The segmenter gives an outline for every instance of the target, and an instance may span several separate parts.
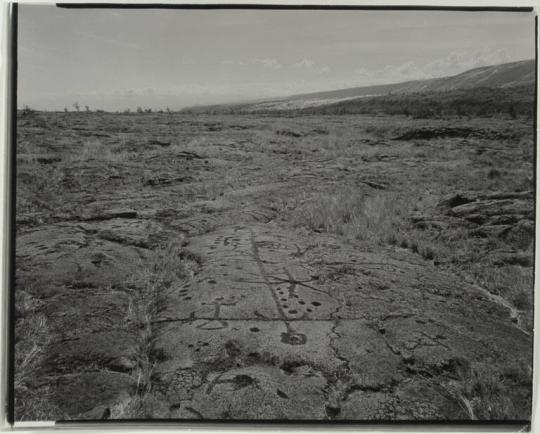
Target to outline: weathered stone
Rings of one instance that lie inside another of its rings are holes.
[[[21,159],[18,177],[17,277],[19,330],[35,316],[37,342],[46,342],[27,389],[52,403],[64,419],[146,418],[283,420],[290,419],[386,421],[464,420],[480,408],[493,408],[490,418],[528,418],[532,340],[523,314],[501,298],[490,297],[468,273],[472,267],[488,272],[501,264],[532,264],[532,254],[525,242],[532,236],[533,196],[529,186],[518,192],[492,191],[470,183],[486,173],[487,144],[476,147],[477,119],[458,127],[443,119],[428,128],[418,120],[366,120],[361,116],[356,123],[384,122],[384,130],[407,128],[439,139],[432,143],[417,136],[411,144],[364,139],[358,130],[350,131],[347,118],[327,118],[329,135],[334,128],[344,132],[332,147],[313,133],[319,118],[279,118],[280,125],[269,129],[274,118],[227,118],[211,123],[203,117],[159,117],[103,115],[97,129],[90,114],[69,119],[46,113],[42,117],[67,124],[50,128],[37,154],[67,156],[67,160],[38,163],[58,175],[58,185],[51,176],[51,192],[38,193],[31,160]],[[509,182],[529,174],[521,159],[525,145],[499,143],[510,166],[489,182]],[[79,158],[84,136],[96,131],[115,158],[90,150],[90,158]],[[339,199],[354,209],[364,196],[374,198],[371,221],[362,211],[341,212]],[[18,334],[18,348],[33,348],[29,330]],[[505,383],[486,397],[477,394],[494,383],[502,375]],[[496,407],[505,397],[516,402],[516,411],[506,414],[507,405]],[[511,129],[530,135],[522,121],[511,123]],[[401,248],[386,242],[395,229]],[[485,131],[502,132],[498,118]],[[413,203],[401,206],[400,195],[408,195]],[[18,132],[34,137],[29,124]],[[150,137],[158,137],[157,146],[147,146]],[[387,226],[383,206],[392,211]],[[166,124],[166,136],[154,129]],[[444,140],[454,133],[464,140]],[[324,226],[326,212],[333,224]],[[76,136],[65,137],[66,128]],[[295,140],[307,134],[310,140]]]

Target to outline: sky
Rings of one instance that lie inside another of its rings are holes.
[[[390,11],[268,10],[188,10],[64,9],[51,5],[22,4],[19,8],[18,63],[18,105],[44,110],[60,110],[77,102],[92,109],[121,110],[139,107],[161,109],[269,98],[295,94],[452,75],[475,67],[534,58],[534,14],[525,12]]]

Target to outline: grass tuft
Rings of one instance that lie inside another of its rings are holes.
[[[39,384],[40,371],[47,354],[47,348],[54,338],[46,316],[38,310],[43,303],[21,288],[16,290],[16,321],[15,325],[17,340],[15,344],[15,368],[14,384],[15,394],[14,399],[16,420],[53,420],[66,417],[53,403],[49,386]]]
[[[473,268],[473,272],[474,276],[481,286],[482,286],[491,293],[498,295],[508,300],[519,310],[523,311],[532,309],[533,302],[532,298],[533,294],[531,290],[534,283],[534,277],[532,269],[515,265],[505,265],[507,266],[493,267],[478,266]]]
[[[292,221],[297,226],[305,226],[316,232],[326,232],[346,236],[347,238],[366,241],[371,241],[381,244],[386,242],[395,243],[399,233],[404,224],[408,206],[401,196],[394,193],[384,193],[373,196],[367,195],[353,188],[345,188],[334,192],[320,193],[306,200],[297,208],[293,212]]]
[[[129,328],[136,336],[136,366],[131,374],[136,380],[136,393],[129,400],[118,404],[111,411],[111,418],[141,418],[148,417],[153,413],[149,407],[154,404],[152,377],[157,362],[154,347],[155,334],[154,323],[160,311],[166,304],[168,297],[182,285],[186,278],[190,278],[200,264],[200,258],[184,249],[180,243],[173,241],[166,246],[156,250],[148,265],[141,268],[140,275],[135,277],[138,283],[131,292],[126,320]]]

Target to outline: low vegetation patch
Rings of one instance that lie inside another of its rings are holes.
[[[372,241],[378,243],[382,243],[393,237],[396,238],[402,229],[406,218],[408,205],[406,199],[395,193],[383,193],[375,195],[368,195],[354,188],[345,188],[314,195],[294,210],[292,219],[296,226],[305,226],[316,232],[327,232],[345,236],[352,239]]]
[[[49,386],[40,382],[43,363],[47,355],[47,348],[54,339],[54,335],[50,327],[46,315],[39,310],[42,305],[42,301],[32,296],[22,288],[18,288],[16,292],[16,312],[15,325],[16,335],[14,363],[16,368],[14,380],[15,394],[14,398],[15,404],[15,413],[17,420],[52,420],[59,419],[65,416],[54,404],[51,398],[51,391]]]
[[[474,276],[480,284],[491,293],[499,295],[512,303],[516,309],[526,311],[531,310],[533,306],[533,294],[532,290],[534,283],[534,276],[532,268],[515,265],[503,265],[505,266],[493,267],[478,266],[473,269]]]
[[[151,417],[153,413],[152,408],[154,403],[152,375],[159,358],[154,350],[155,328],[154,324],[159,312],[166,306],[167,299],[179,288],[186,279],[190,278],[199,266],[198,257],[192,253],[184,249],[180,243],[173,241],[165,246],[156,250],[149,264],[141,264],[141,276],[137,276],[136,281],[141,282],[131,290],[129,307],[126,316],[126,322],[129,330],[135,334],[137,346],[136,355],[136,366],[131,374],[136,381],[136,392],[128,401],[124,401],[111,408],[111,419],[134,418],[144,418]]]
[[[518,420],[523,412],[523,406],[528,404],[526,400],[518,403],[507,394],[509,389],[516,391],[520,390],[524,392],[530,387],[531,369],[526,364],[522,363],[508,367],[502,370],[486,363],[474,363],[469,370],[464,380],[451,386],[447,389],[462,405],[472,420]]]

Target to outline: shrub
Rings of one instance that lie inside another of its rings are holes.
[[[21,109],[21,114],[22,116],[26,116],[34,113],[34,110],[29,107],[28,105],[24,105],[22,111]]]

